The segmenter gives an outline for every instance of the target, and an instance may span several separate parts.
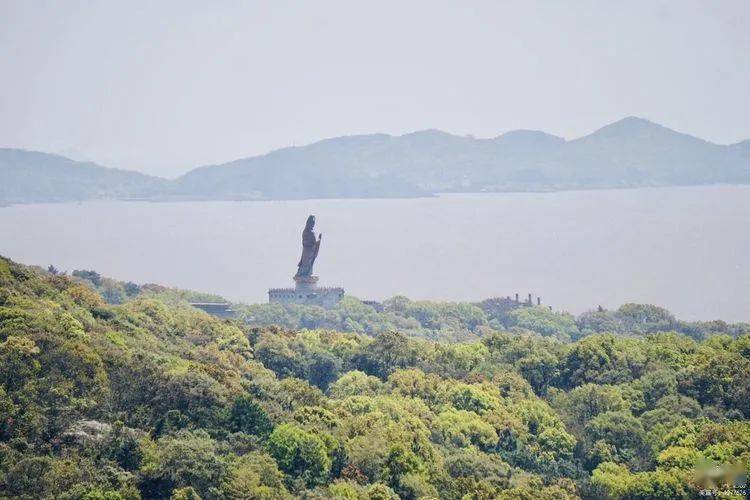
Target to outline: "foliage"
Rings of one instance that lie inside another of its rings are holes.
[[[399,296],[386,300],[378,305],[367,304],[348,296],[330,310],[316,306],[269,304],[235,305],[241,320],[253,326],[264,327],[273,325],[291,330],[308,329],[323,329],[377,336],[392,331],[398,331],[409,337],[439,341],[472,342],[485,337],[495,331],[527,332],[566,342],[597,333],[613,333],[619,336],[640,337],[661,332],[678,332],[698,340],[717,335],[739,336],[750,331],[750,323],[729,324],[723,321],[697,322],[680,321],[663,308],[647,304],[626,304],[614,311],[601,309],[585,312],[577,317],[565,312],[558,312],[544,306],[532,306],[527,303],[501,298],[490,299],[477,303],[446,303],[426,301],[415,301]]]
[[[750,459],[750,336],[723,324],[702,325],[704,335],[662,332],[686,327],[659,308],[626,305],[614,312],[601,310],[576,318],[537,307],[517,308],[506,299],[471,305],[416,302],[400,297],[384,302],[381,312],[350,298],[337,310],[318,312],[270,307],[256,309],[257,314],[273,311],[275,327],[216,319],[188,306],[182,293],[150,286],[136,288],[79,271],[75,276],[26,267],[0,257],[0,497],[81,499],[194,498],[337,498],[376,499],[415,498],[690,498],[711,481],[726,489]],[[334,330],[318,329],[320,320],[338,325]],[[722,469],[721,478],[700,473]],[[337,332],[346,323],[353,331]],[[451,343],[430,338],[463,340]]]
[[[294,424],[286,423],[276,428],[269,438],[268,443],[269,452],[284,472],[304,479],[308,485],[324,481],[327,477],[332,463],[327,455],[325,445],[319,437],[312,433],[305,430]]]

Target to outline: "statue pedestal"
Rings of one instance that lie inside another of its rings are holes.
[[[273,288],[268,291],[270,303],[294,304],[305,305],[314,305],[329,308],[335,306],[344,296],[344,289],[340,287],[318,287],[319,276],[302,276],[293,278],[295,282],[295,288]]]
[[[319,278],[318,276],[296,276],[292,279],[295,281],[295,289],[301,291],[311,291],[317,288],[317,285]]]

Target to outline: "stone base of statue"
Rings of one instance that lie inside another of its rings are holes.
[[[318,287],[319,276],[295,276],[293,279],[295,283],[295,288],[272,288],[268,290],[269,303],[293,304],[306,305],[314,305],[326,308],[330,308],[336,305],[344,296],[344,289],[341,287]]]
[[[292,278],[296,284],[295,289],[300,290],[311,290],[316,288],[319,280],[319,276],[296,276]]]

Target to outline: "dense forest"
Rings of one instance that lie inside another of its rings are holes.
[[[566,343],[594,333],[615,333],[619,336],[637,337],[660,332],[677,332],[699,340],[718,334],[725,334],[734,337],[750,332],[750,323],[728,323],[720,320],[708,321],[684,321],[678,319],[666,309],[648,304],[626,304],[613,311],[599,307],[575,317],[567,312],[557,312],[546,306],[530,307],[533,302],[515,300],[510,298],[494,298],[475,303],[416,301],[399,295],[379,303],[364,302],[347,295],[341,302],[328,310],[318,306],[269,304],[233,304],[232,308],[241,322],[251,326],[277,326],[288,330],[315,329],[333,330],[346,333],[360,333],[372,336],[391,331],[397,331],[411,337],[440,341],[460,342],[475,341],[495,331],[551,337]],[[162,301],[215,302],[228,302],[220,296],[151,284],[143,285],[109,279],[92,270],[74,270],[72,275],[97,290],[109,304],[120,304],[137,296],[157,298]],[[53,266],[48,271],[58,273]]]
[[[237,313],[246,323],[256,326],[279,326],[289,329],[331,329],[336,331],[361,333],[373,336],[396,330],[408,336],[438,341],[475,341],[496,331],[504,331],[517,334],[533,334],[568,342],[595,333],[615,333],[620,336],[637,337],[652,333],[671,331],[683,334],[699,340],[718,334],[726,334],[735,337],[750,330],[750,324],[744,323],[729,324],[723,321],[679,321],[666,309],[648,304],[625,304],[613,312],[599,307],[575,317],[567,312],[557,312],[545,306],[532,306],[525,302],[517,303],[509,298],[488,299],[478,303],[465,303],[414,301],[398,295],[374,306],[364,303],[353,297],[345,297],[335,308],[325,309],[316,306],[268,304],[242,305],[235,306]]]
[[[0,498],[122,499],[153,498],[195,499],[306,498],[386,499],[441,498],[454,499],[695,498],[703,488],[727,490],[741,482],[750,461],[750,329],[747,325],[682,322],[659,307],[629,304],[614,311],[597,309],[577,317],[540,307],[519,307],[498,298],[476,304],[416,302],[398,296],[374,308],[349,297],[333,310],[264,305],[240,307],[238,319],[221,321],[189,306],[188,300],[211,299],[190,292],[111,281],[89,270],[71,274],[28,267],[0,258]],[[742,498],[741,492],[724,492],[725,498]]]

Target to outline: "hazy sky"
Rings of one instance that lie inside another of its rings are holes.
[[[0,0],[0,146],[52,151],[161,175],[176,175],[194,166],[225,161],[339,135],[378,132],[397,134],[428,128],[488,138],[516,128],[541,129],[570,139],[628,115],[637,115],[721,144],[750,139],[750,1],[588,1],[506,2],[372,1],[251,2],[19,1]]]

